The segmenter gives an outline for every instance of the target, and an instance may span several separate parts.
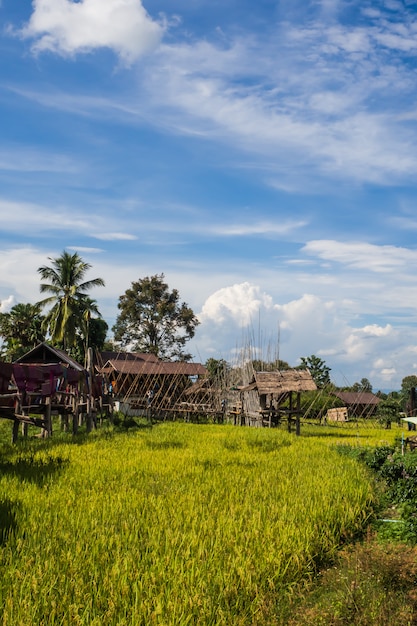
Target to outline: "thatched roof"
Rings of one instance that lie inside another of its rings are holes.
[[[315,391],[317,387],[309,371],[305,370],[288,369],[286,370],[271,372],[255,372],[254,376],[251,382],[248,386],[239,388],[242,391],[248,391],[256,389],[260,395],[269,394],[280,394],[290,392]]]

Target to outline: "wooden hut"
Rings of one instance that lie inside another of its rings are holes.
[[[270,426],[279,424],[283,416],[287,418],[289,432],[291,428],[291,424],[295,423],[297,435],[300,431],[301,392],[314,391],[318,388],[308,370],[289,369],[280,371],[268,372],[254,372],[252,380],[248,385],[238,388],[241,406],[236,407],[236,413],[241,412],[241,423],[258,426],[266,425]]]
[[[166,412],[182,409],[178,404],[184,391],[200,378],[206,376],[207,372],[206,368],[198,363],[174,362],[163,361],[152,355],[137,353],[119,353],[111,356],[98,371],[104,376],[110,385],[115,397],[115,407],[120,409],[126,415],[138,415],[152,406],[154,412]]]
[[[332,393],[339,399],[340,399],[347,409],[349,417],[371,417],[376,413],[380,398],[373,393],[361,391],[357,392],[345,391],[347,392],[336,391]]]
[[[13,378],[19,394],[19,406],[16,416],[23,423],[26,434],[28,424],[43,425],[43,434],[52,435],[52,414],[59,414],[63,419],[63,426],[67,426],[68,416],[73,416],[73,432],[77,430],[79,416],[85,408],[90,406],[88,399],[93,396],[93,381],[88,379],[88,374],[85,368],[61,350],[42,342],[13,363]],[[39,415],[38,421],[29,416]]]

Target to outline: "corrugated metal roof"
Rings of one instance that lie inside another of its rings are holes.
[[[110,359],[100,371],[108,373],[113,372],[117,374],[144,375],[182,375],[193,376],[204,375],[208,372],[205,367],[198,363],[153,361]]]
[[[292,391],[296,392],[307,391],[315,391],[317,387],[309,371],[307,370],[300,370],[291,369],[282,371],[268,372],[255,372],[253,380],[250,385],[239,389],[242,391],[248,391],[256,388],[260,395],[267,394],[278,394]]]
[[[81,365],[62,350],[55,348],[44,342],[42,342],[14,362],[18,363],[35,364],[60,363],[64,363],[73,369],[79,371],[83,371],[84,367]]]
[[[344,404],[349,405],[376,405],[380,402],[380,398],[374,394],[370,392],[334,392],[334,395],[341,400]]]
[[[104,351],[99,354],[102,363],[105,363],[110,360],[116,360],[131,361],[135,360],[148,361],[158,362],[159,360],[157,356],[153,354],[133,352],[113,351]]]

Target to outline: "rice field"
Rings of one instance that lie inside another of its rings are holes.
[[[363,467],[335,452],[334,443],[378,443],[399,434],[394,431],[324,428],[304,428],[301,438],[277,429],[262,429],[176,423],[165,423],[149,428],[140,428],[121,434],[105,428],[87,437],[20,441],[14,448],[4,443],[0,448],[0,598],[3,626],[54,625],[174,626],[197,625],[284,625],[292,589],[335,553],[339,545],[363,531],[372,515],[375,498],[372,482]]]

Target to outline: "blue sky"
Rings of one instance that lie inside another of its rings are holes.
[[[92,291],[109,326],[116,322],[118,297],[138,278],[163,272],[167,281],[195,311],[201,322],[189,350],[203,363],[210,356],[232,360],[235,350],[247,344],[297,365],[301,356],[319,355],[326,361],[337,384],[351,384],[366,376],[376,389],[398,389],[404,376],[417,373],[417,70],[417,2],[349,0],[142,0],[0,0],[0,217],[0,309],[7,312],[14,303],[40,300],[37,268],[65,250],[78,251],[93,267],[89,277],[103,276],[107,287]]]

